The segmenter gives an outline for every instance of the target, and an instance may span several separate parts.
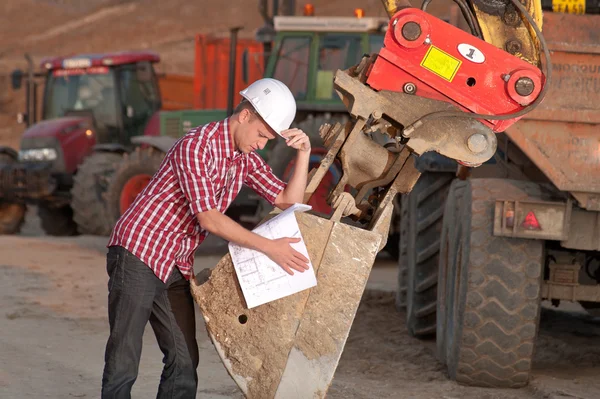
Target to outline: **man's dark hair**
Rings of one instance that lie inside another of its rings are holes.
[[[255,113],[258,117],[258,115],[255,109],[252,105],[247,99],[243,98],[241,102],[237,105],[233,112],[233,114],[237,114],[241,112],[242,110],[246,109],[250,111],[254,116]]]

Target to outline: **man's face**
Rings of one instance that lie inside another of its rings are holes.
[[[276,133],[264,122],[260,116],[248,110],[243,110],[240,115],[241,129],[240,134],[236,141],[237,146],[240,151],[247,154],[254,151],[262,150],[266,145],[268,141],[277,138]]]

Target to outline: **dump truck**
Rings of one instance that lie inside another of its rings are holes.
[[[438,359],[446,365],[450,378],[465,384],[500,387],[517,387],[525,385],[529,377],[540,315],[540,303],[545,300],[557,307],[561,301],[577,302],[594,315],[600,307],[600,242],[598,236],[600,210],[598,177],[600,161],[599,145],[600,101],[600,17],[598,8],[579,2],[577,7],[561,3],[544,4],[544,15],[538,2],[525,2],[526,6],[543,27],[546,44],[553,57],[546,65],[552,75],[544,101],[517,123],[498,133],[498,149],[488,163],[478,168],[465,168],[453,159],[432,154],[417,161],[421,176],[412,191],[401,197],[401,230],[397,306],[406,311],[408,331],[415,337],[436,340]],[[532,62],[539,43],[516,35],[515,29],[524,28],[521,16],[515,17],[508,4],[499,10],[500,19],[485,14],[484,2],[474,1],[476,17],[487,41]]]

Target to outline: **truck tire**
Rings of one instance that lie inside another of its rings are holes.
[[[408,204],[409,202],[407,196],[398,195],[399,199],[397,203],[400,208],[400,212],[398,248],[398,270],[397,287],[395,301],[396,309],[399,311],[404,311],[406,307],[407,295],[407,269],[408,269],[406,260],[407,258],[407,240],[403,240],[402,237],[408,234],[408,218],[409,208]]]
[[[327,151],[319,134],[320,127],[325,123],[334,124],[338,122],[344,123],[348,117],[329,117],[325,115],[319,115],[315,116],[309,115],[308,117],[293,126],[302,130],[309,136],[312,148],[309,167],[309,171],[314,167],[318,167],[323,157],[326,155]],[[285,140],[277,138],[277,142],[269,154],[269,158],[267,162],[272,169],[275,175],[287,182],[293,171],[295,162],[296,150],[287,146]],[[326,214],[330,214],[330,207],[326,202],[326,196],[338,181],[341,176],[341,166],[334,163],[330,168],[330,172],[324,178],[319,188],[310,199],[309,204],[313,206],[313,210]],[[260,213],[262,218],[270,211],[272,207],[261,200],[260,205],[262,209]]]
[[[425,172],[420,177],[411,192],[402,197],[403,209],[400,247],[404,253],[398,262],[406,267],[406,323],[408,331],[412,336],[420,338],[432,338],[436,331],[436,308],[440,238],[445,204],[450,186],[456,174],[450,173],[443,173]]]
[[[25,204],[15,203],[7,201],[0,201],[0,235],[9,235],[18,234],[24,222],[27,209]],[[0,153],[0,166],[14,163],[18,161],[8,154]]]
[[[438,358],[447,365],[449,377],[462,384],[485,387],[516,388],[524,386],[528,383],[539,320],[543,259],[543,241],[492,236],[495,199],[526,200],[543,199],[540,185],[535,183],[500,179],[474,179],[463,181],[454,179],[446,204],[442,233],[442,241],[438,280],[437,339]]]
[[[110,235],[113,225],[109,221],[104,194],[107,188],[109,179],[121,158],[121,154],[110,152],[96,152],[85,158],[80,166],[74,178],[74,184],[71,191],[72,199],[73,218],[78,227],[78,231],[82,234],[105,236]]]
[[[145,148],[137,147],[132,153],[124,154],[116,170],[110,180],[105,194],[108,213],[108,217],[113,226],[134,201],[138,194],[145,188],[159,168],[165,154],[161,151],[151,147]]]
[[[47,235],[56,236],[73,236],[78,234],[77,224],[73,220],[73,209],[68,205],[60,207],[53,207],[47,204],[38,204],[38,216],[40,219],[42,228]]]

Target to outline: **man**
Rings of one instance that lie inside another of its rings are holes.
[[[245,183],[272,204],[282,209],[302,200],[306,184],[311,145],[308,136],[299,129],[288,129],[296,114],[296,103],[290,90],[282,83],[273,79],[260,79],[241,92],[244,99],[231,117],[192,129],[171,148],[151,181],[117,223],[109,240],[107,257],[108,287],[108,306],[110,333],[106,348],[102,388],[102,398],[128,398],[138,372],[144,328],[150,322],[164,357],[164,366],[158,391],[158,398],[194,398],[197,388],[198,350],[195,335],[195,308],[188,281],[193,274],[194,252],[208,234],[212,233],[243,246],[263,252],[290,274],[308,269],[308,259],[288,245],[300,239],[285,238],[270,240],[248,231],[223,214]],[[297,149],[296,168],[287,184],[278,179],[255,151],[262,148],[279,134],[290,146]]]
[[[81,83],[78,89],[78,95],[76,101],[73,106],[73,109],[77,110],[88,109],[92,108],[97,105],[98,101],[97,98],[94,98],[94,94],[92,90],[88,85],[86,81],[85,83]]]

